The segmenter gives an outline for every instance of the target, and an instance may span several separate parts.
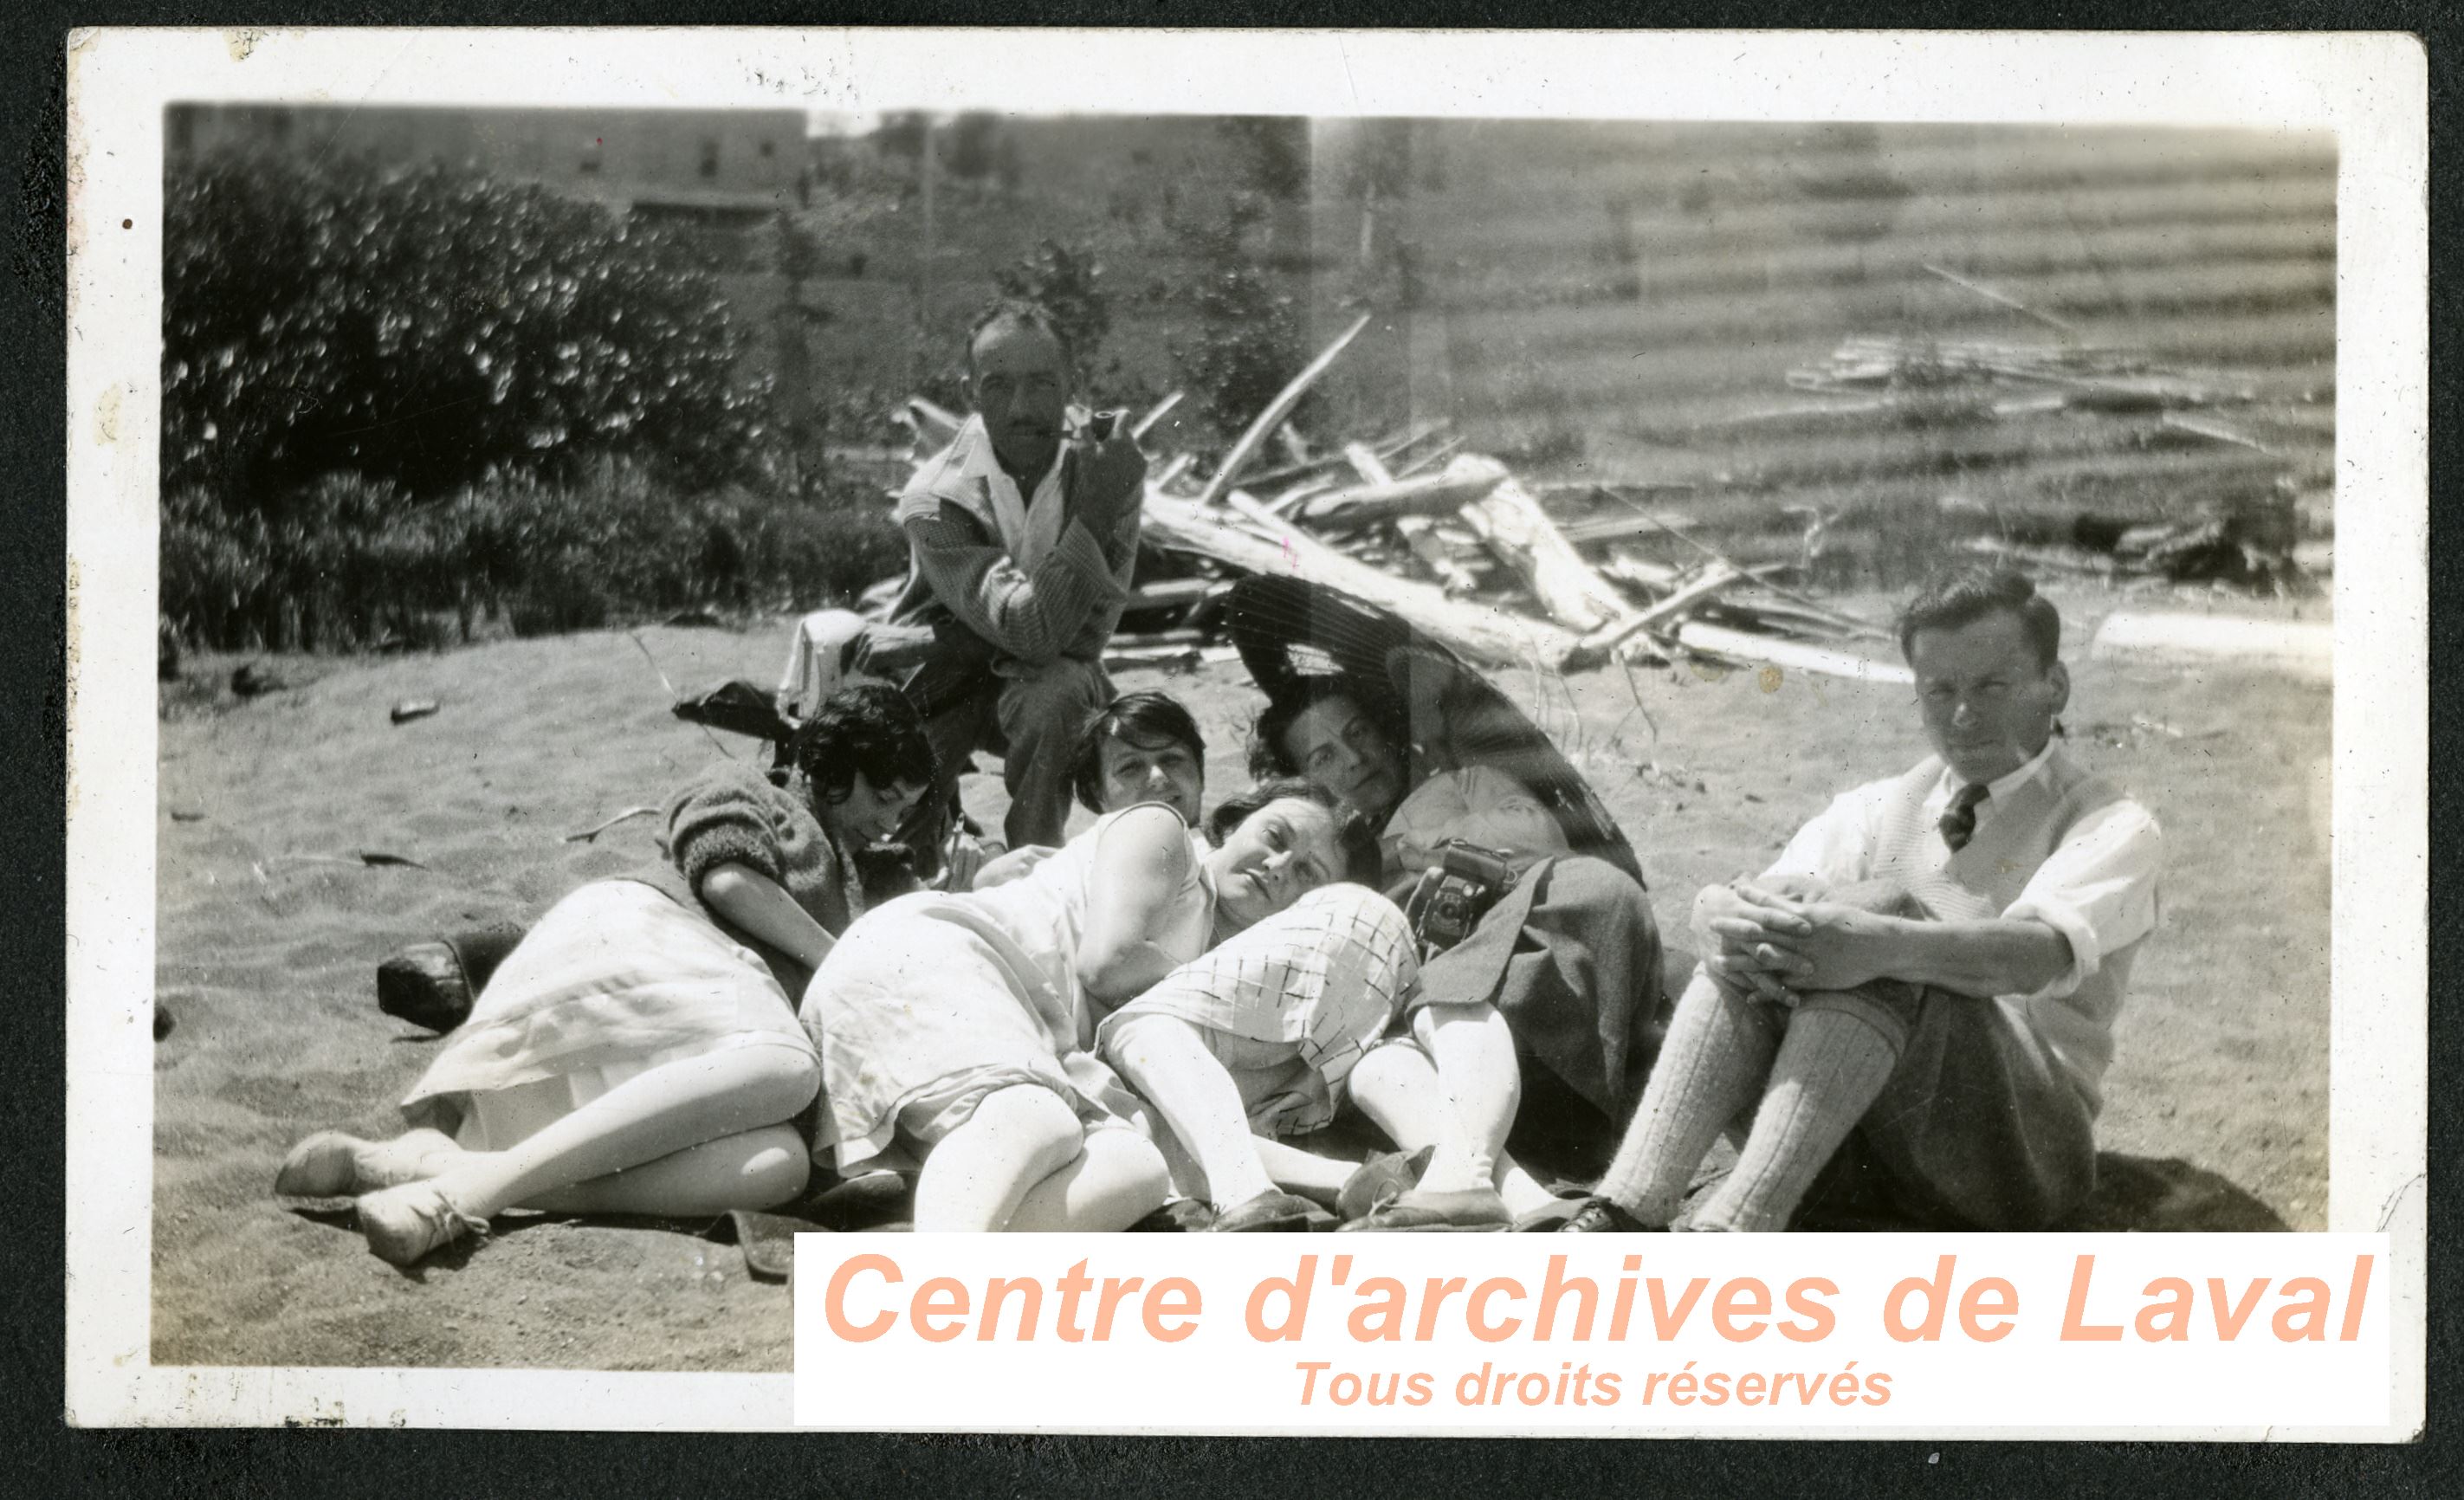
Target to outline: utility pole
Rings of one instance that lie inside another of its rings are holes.
[[[924,120],[920,164],[923,246],[918,278],[917,319],[921,343],[930,343],[933,332],[933,318],[935,237],[935,201],[937,173],[935,121],[929,114]],[[920,381],[923,372],[919,369],[910,386]]]

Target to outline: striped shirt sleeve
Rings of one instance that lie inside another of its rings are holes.
[[[1022,570],[1001,547],[988,541],[967,521],[918,507],[902,517],[918,567],[934,594],[957,618],[1004,654],[1037,667],[1062,656],[1093,614],[1122,602],[1126,593],[1105,550],[1081,520],[1071,518],[1049,556],[1031,574]]]

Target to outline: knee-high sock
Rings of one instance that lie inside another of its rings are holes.
[[[1600,1184],[1600,1191],[1647,1225],[1665,1226],[1682,1206],[1690,1179],[1720,1132],[1762,1092],[1778,1044],[1771,1027],[1751,1013],[1749,1002],[1698,972],[1681,999],[1637,1114]]]
[[[811,1102],[820,1085],[820,1067],[808,1051],[787,1046],[763,1044],[739,1047],[665,1064],[627,1080],[505,1151],[473,1154],[432,1180],[462,1212],[483,1219],[538,1196],[644,1164],[703,1142],[786,1121]]]
[[[1025,1198],[1038,1184],[1080,1158],[1084,1148],[1084,1129],[1071,1106],[1053,1091],[1035,1085],[1014,1085],[989,1093],[967,1121],[932,1148],[916,1183],[913,1225],[918,1232],[982,1232],[1006,1229]]]
[[[1842,1010],[1804,1007],[1793,1013],[1771,1068],[1771,1079],[1735,1170],[1695,1216],[1692,1226],[1708,1230],[1764,1231],[1784,1229],[1807,1190],[1881,1092],[1898,1060],[1897,1048],[1871,1022]]]
[[[1164,1119],[1206,1177],[1207,1196],[1218,1208],[1230,1208],[1275,1187],[1261,1158],[1237,1088],[1226,1069],[1207,1048],[1196,1026],[1176,1016],[1142,1013],[1119,1026],[1107,1045],[1106,1057]]]

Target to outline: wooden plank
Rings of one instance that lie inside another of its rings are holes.
[[[1290,464],[1248,475],[1248,486],[1261,491],[1342,468],[1348,463],[1348,452],[1336,452],[1320,454],[1304,463]],[[1371,451],[1382,460],[1391,460],[1408,449],[1443,430],[1448,424],[1443,418],[1420,424],[1393,438],[1378,443]]]
[[[1134,425],[1130,434],[1133,440],[1140,439],[1182,401],[1184,392],[1176,390],[1167,395],[1140,420]]]
[[[1477,581],[1453,554],[1437,533],[1436,522],[1427,516],[1406,515],[1396,518],[1395,530],[1417,559],[1434,574],[1447,594],[1467,594],[1478,588]],[[1343,454],[1365,484],[1391,484],[1395,477],[1380,455],[1366,445],[1357,442],[1346,444]]]
[[[1371,315],[1363,314],[1287,384],[1242,435],[1202,489],[1198,501],[1203,505],[1219,499],[1270,434],[1282,425],[1308,390],[1371,320]]]
[[[1485,496],[1509,474],[1503,465],[1485,458],[1476,463],[1454,464],[1438,473],[1408,479],[1376,481],[1306,497],[1296,508],[1297,518],[1318,525],[1356,526],[1401,516],[1432,516],[1456,511]]]
[[[1194,462],[1194,455],[1184,452],[1174,455],[1161,472],[1150,481],[1158,488],[1168,486],[1185,473]]]
[[[1620,646],[1644,630],[1662,627],[1720,592],[1748,581],[1746,575],[1724,564],[1714,563],[1699,578],[1639,613],[1629,614],[1586,635],[1559,660],[1560,670],[1570,673],[1589,669],[1608,661]]]
[[[1743,569],[1748,584],[1720,602],[1723,612],[1746,615],[1752,625],[1820,636],[1839,634],[1842,629],[1834,610],[1806,608],[1773,597],[1758,597],[1764,580],[1791,569],[1789,564],[1767,564]],[[1662,595],[1684,585],[1685,571],[1644,557],[1630,547],[1617,546],[1601,565],[1602,572],[1613,580]]]
[[[1145,506],[1145,540],[1158,547],[1206,557],[1245,572],[1300,577],[1338,590],[1394,613],[1475,665],[1504,667],[1555,659],[1573,644],[1574,636],[1554,625],[1504,610],[1451,599],[1434,586],[1374,568],[1345,556],[1272,515],[1244,494],[1233,491],[1222,507],[1202,507],[1194,502],[1159,494],[1151,487]]]
[[[1692,621],[1683,621],[1665,636],[1679,646],[1704,653],[1877,684],[1913,686],[1914,676],[1907,668],[1800,643],[1790,642]]]
[[[1630,602],[1580,556],[1544,513],[1537,499],[1509,474],[1482,499],[1463,508],[1460,514],[1485,546],[1520,577],[1550,618],[1571,630],[1588,633],[1632,614]],[[1443,473],[1496,462],[1476,454],[1458,456]]]
[[[2211,664],[2228,662],[2256,670],[2287,673],[2320,685],[2333,682],[2334,632],[2333,624],[2184,613],[2140,613],[2118,611],[2105,617],[2090,647],[2091,658],[2132,657],[2177,664]]]
[[[1416,457],[1396,474],[1397,478],[1408,478],[1450,457],[1464,445],[1465,439],[1452,436],[1424,454]]]
[[[1656,526],[1704,554],[1709,560],[1754,578],[1761,586],[1777,596],[1828,620],[1837,627],[1869,638],[1891,639],[1892,632],[1860,618],[1836,610],[1808,596],[1771,582],[1769,575],[1777,569],[1771,567],[1747,568],[1727,555],[1704,543],[1677,526],[1656,517],[1650,517]],[[1613,493],[1604,491],[1640,514],[1649,515]]]
[[[1157,580],[1138,586],[1133,591],[1129,607],[1134,608],[1183,605],[1204,597],[1220,585],[1217,581],[1200,578]]]
[[[1343,445],[1342,456],[1353,468],[1364,484],[1376,485],[1392,483],[1395,477],[1382,458],[1365,443],[1354,441]]]

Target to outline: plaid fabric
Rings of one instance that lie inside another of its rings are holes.
[[[1392,901],[1360,886],[1324,886],[1177,970],[1106,1019],[1098,1030],[1097,1048],[1108,1057],[1111,1037],[1129,1017],[1160,1013],[1253,1043],[1284,1045],[1280,1058],[1296,1058],[1309,1071],[1300,1078],[1278,1076],[1272,1090],[1243,1089],[1255,1125],[1278,1135],[1321,1128],[1331,1119],[1350,1071],[1405,1006],[1418,982],[1418,966],[1408,924]],[[1261,1065],[1287,1071],[1262,1055]]]

